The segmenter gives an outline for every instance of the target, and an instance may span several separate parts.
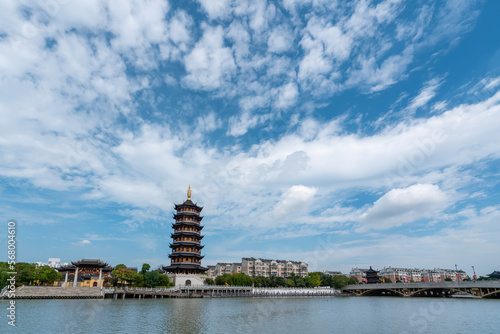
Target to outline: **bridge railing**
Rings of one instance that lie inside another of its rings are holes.
[[[426,282],[402,283],[389,283],[367,284],[346,285],[343,289],[344,290],[371,289],[384,289],[419,288],[472,288],[476,287],[478,288],[485,287],[491,287],[493,288],[500,287],[500,280],[496,281],[484,281],[473,280],[469,281],[458,281]]]

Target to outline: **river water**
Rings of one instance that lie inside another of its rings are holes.
[[[0,306],[4,310],[0,326],[0,333],[216,333],[417,333],[500,333],[500,300],[491,299],[477,300],[452,298],[348,297],[289,297],[285,298],[160,299],[92,300],[16,300],[16,328],[7,325],[7,300],[0,301]]]

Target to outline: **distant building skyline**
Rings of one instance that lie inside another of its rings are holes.
[[[449,278],[453,281],[468,279],[471,277],[463,270],[447,269],[436,268],[432,269],[406,268],[401,268],[385,267],[379,270],[375,269],[380,277],[389,278],[393,283],[400,281],[404,283],[413,282],[437,282],[444,281]],[[351,269],[349,276],[356,278],[358,282],[366,282],[366,272],[370,270],[356,267]]]

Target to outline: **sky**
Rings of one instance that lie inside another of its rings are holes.
[[[171,1],[151,0],[87,1],[65,0],[35,1],[3,0],[0,7],[0,214],[4,222],[0,232],[0,245],[7,259],[7,221],[17,221],[17,261],[34,262],[56,257],[65,262],[97,257],[111,264],[167,266],[174,203],[184,203],[189,184],[194,202],[203,207],[204,265],[239,261],[244,257],[306,261],[310,271],[337,270],[347,273],[354,267],[457,268],[483,276],[499,269],[500,237],[500,35],[500,2],[463,0],[438,1],[228,0]]]

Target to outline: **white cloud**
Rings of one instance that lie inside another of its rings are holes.
[[[224,18],[229,12],[231,8],[230,5],[230,0],[198,0],[200,3],[202,7],[207,13],[210,19]]]
[[[292,46],[294,37],[292,33],[288,27],[281,26],[274,29],[269,36],[267,43],[268,47],[268,51],[274,53],[280,53],[288,51]]]
[[[222,126],[222,122],[213,111],[209,113],[198,117],[197,120],[196,132],[195,135],[199,133],[207,132],[211,132],[221,127]]]
[[[301,185],[297,185],[289,188],[281,197],[278,203],[275,207],[273,211],[274,221],[279,220],[286,222],[290,219],[294,219],[297,218],[297,215],[304,214],[307,209],[311,203],[317,191],[317,188],[308,187]],[[277,222],[276,225],[280,225]]]
[[[480,82],[484,84],[483,90],[492,90],[499,86],[500,84],[500,75],[499,77],[484,79]]]
[[[290,107],[294,106],[298,98],[299,93],[297,87],[296,83],[291,82],[283,86],[278,89],[278,96],[275,105],[278,109],[286,109]]]
[[[388,56],[379,66],[375,58],[369,58],[359,57],[358,62],[360,68],[352,71],[347,81],[346,82],[347,86],[355,86],[359,85],[367,88],[371,92],[375,92],[383,90],[392,85],[403,77],[407,68],[413,59],[413,47],[408,47],[400,54]]]
[[[497,237],[500,232],[500,225],[498,221],[500,217],[500,208],[496,206],[487,208],[478,212],[474,210],[465,210],[457,214],[455,218],[459,218],[461,223],[431,234],[409,236],[400,234],[378,234],[371,237],[358,238],[354,241],[339,243],[335,235],[325,235],[317,240],[318,250],[309,253],[310,265],[317,269],[326,268],[338,268],[347,273],[353,266],[364,267],[373,266],[374,269],[380,269],[387,266],[400,267],[435,268],[452,268],[457,261],[453,260],[458,255],[460,259],[459,268],[471,273],[470,266],[474,264],[480,275],[486,275],[497,269],[489,256],[484,256],[484,249],[493,252],[500,252],[500,246]]]
[[[78,242],[73,243],[74,245],[79,246],[84,246],[91,245],[92,243],[91,241],[87,239],[84,239]]]
[[[306,81],[307,80],[312,80],[311,77],[313,78],[317,75],[325,75],[330,72],[332,66],[329,60],[325,58],[321,50],[317,48],[314,48],[309,51],[300,62],[298,75],[299,79]]]
[[[371,208],[361,215],[360,219],[368,228],[379,229],[386,229],[391,227],[398,226],[415,221],[422,218],[428,218],[433,216],[446,207],[447,196],[438,186],[430,184],[418,184],[405,188],[393,189],[384,195],[375,202]]]
[[[421,107],[426,105],[436,94],[438,88],[441,86],[442,82],[440,78],[435,78],[423,84],[424,86],[420,91],[418,95],[414,98],[412,100],[410,104],[407,108],[407,110],[413,113],[414,112]]]
[[[316,48],[322,49],[325,54],[336,61],[342,62],[348,58],[350,54],[353,42],[352,38],[344,33],[340,27],[336,26],[332,26],[329,22],[325,22],[325,20],[313,16],[308,22],[307,26],[303,31],[311,37],[310,41],[307,37],[302,44],[303,47],[307,49]]]
[[[223,34],[223,29],[219,26],[215,27],[205,26],[203,36],[201,40],[197,42],[194,48],[184,59],[187,75],[183,78],[183,82],[188,86],[194,89],[211,90],[221,87],[224,82],[230,81],[236,69],[236,68],[230,47],[224,47]]]
[[[238,116],[234,116],[229,119],[229,129],[228,133],[232,136],[240,136],[247,133],[248,129],[255,127],[259,121],[259,116],[252,116],[247,112],[246,112]]]

